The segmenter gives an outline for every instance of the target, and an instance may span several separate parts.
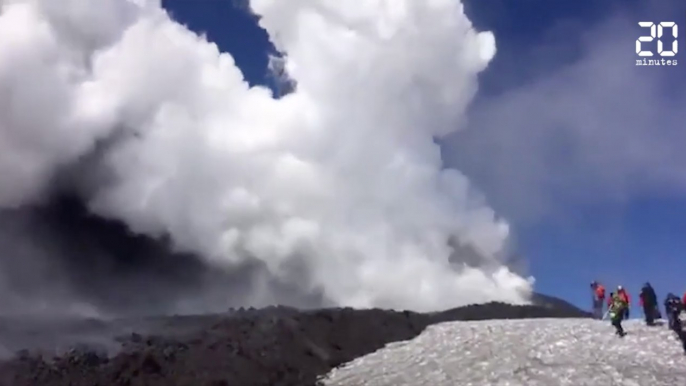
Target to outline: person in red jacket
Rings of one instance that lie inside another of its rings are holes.
[[[626,302],[627,306],[625,309],[624,314],[624,319],[629,319],[630,309],[630,304],[631,304],[629,295],[623,287],[623,286],[619,285],[617,288],[617,294]]]
[[[685,291],[682,301],[685,305],[686,303],[686,293]]]
[[[605,296],[605,287],[600,283],[596,281],[591,282],[592,298],[592,303],[593,313],[594,317],[598,319],[602,319],[603,315],[603,311]]]

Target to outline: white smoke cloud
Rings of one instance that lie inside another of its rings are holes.
[[[277,1],[254,0],[249,4],[283,55],[286,73],[297,85],[295,92],[276,100],[267,88],[249,87],[231,56],[169,18],[158,2],[102,1],[1,1],[0,35],[13,37],[0,40],[0,207],[27,205],[39,198],[57,169],[91,153],[99,140],[117,137],[102,156],[100,167],[114,177],[92,194],[91,209],[97,213],[124,221],[136,232],[154,235],[169,234],[178,248],[199,253],[209,262],[228,269],[250,259],[260,259],[272,275],[308,291],[320,291],[337,304],[363,307],[376,306],[430,310],[486,300],[525,301],[533,282],[504,267],[509,229],[507,223],[496,216],[460,172],[442,168],[440,149],[433,139],[457,129],[477,88],[476,77],[496,53],[493,34],[473,30],[458,0]],[[464,251],[451,248],[455,240],[478,254],[480,260],[459,267]]]

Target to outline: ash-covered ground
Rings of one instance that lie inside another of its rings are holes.
[[[0,381],[2,386],[55,385],[147,385],[151,386],[198,385],[316,385],[319,378],[335,367],[381,348],[388,343],[414,338],[431,324],[455,320],[481,320],[510,318],[573,317],[588,317],[583,311],[551,306],[515,306],[499,303],[482,304],[435,313],[400,312],[376,309],[360,310],[336,308],[304,311],[283,307],[232,310],[225,314],[113,320],[108,322],[91,320],[53,325],[33,337],[44,349],[20,352],[18,356],[4,362],[0,368]],[[89,345],[74,346],[75,341],[63,345],[61,356],[46,348],[56,335],[64,340],[71,333],[75,339],[91,336]],[[4,326],[1,340],[20,332],[28,336],[33,335],[29,325],[20,327]]]

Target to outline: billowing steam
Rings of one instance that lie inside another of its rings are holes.
[[[393,307],[429,310],[485,300],[523,301],[530,291],[531,281],[510,271],[503,262],[507,255],[508,225],[496,216],[460,172],[442,168],[440,149],[433,139],[459,128],[466,108],[477,89],[477,76],[496,53],[492,34],[475,32],[457,0],[354,0],[251,0],[250,5],[283,57],[279,61],[295,91],[278,99],[265,87],[249,87],[231,56],[171,19],[157,1],[3,0],[0,19],[0,207],[16,208],[34,205],[55,189],[56,180],[78,190],[92,212],[110,219],[123,221],[135,233],[170,239],[176,250],[201,256],[203,264],[228,272],[257,263],[272,279],[340,305]],[[252,282],[248,302],[259,303],[266,287]]]

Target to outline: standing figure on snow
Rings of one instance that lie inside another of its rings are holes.
[[[624,301],[626,303],[626,307],[624,309],[624,313],[622,317],[626,320],[629,319],[630,313],[630,298],[623,286],[619,285],[617,288],[616,295],[621,297]]]
[[[676,331],[681,329],[682,326],[680,324],[679,316],[684,310],[684,304],[680,298],[673,293],[669,293],[666,298],[664,303],[665,311],[667,315],[668,323],[669,328]]]
[[[683,325],[682,318],[685,312],[684,304],[681,299],[672,293],[669,293],[664,303],[667,316],[669,323],[669,328],[675,332],[680,340],[685,353],[686,353],[686,332]]]
[[[615,294],[614,292],[610,292],[607,301],[607,307],[608,309],[606,313],[603,317],[603,321],[605,318],[609,313],[612,303]]]
[[[625,297],[619,294],[619,290],[617,293],[613,293],[611,299],[610,297],[611,302],[608,310],[612,325],[615,327],[617,336],[624,337],[626,334],[621,323],[628,307],[628,303],[625,298]]]
[[[595,281],[591,282],[592,298],[592,304],[593,316],[597,319],[602,319],[603,315],[603,309],[605,297],[605,288],[602,284]]]
[[[639,297],[641,307],[642,306],[644,314],[646,324],[650,326],[654,326],[654,321],[659,311],[657,307],[657,297],[655,292],[650,283],[646,282],[642,288]]]

